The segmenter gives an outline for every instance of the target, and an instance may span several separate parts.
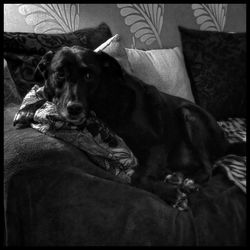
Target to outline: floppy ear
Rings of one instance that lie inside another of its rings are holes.
[[[35,71],[34,75],[34,79],[37,81],[42,81],[47,79],[48,77],[48,66],[52,59],[54,55],[54,52],[50,51],[48,51],[42,58],[38,64]]]
[[[103,103],[101,107],[101,113],[102,109],[106,113],[110,113],[114,116],[116,121],[123,122],[130,116],[132,111],[135,107],[136,94],[134,89],[131,88],[131,84],[128,84],[129,78],[126,77],[126,73],[120,65],[118,61],[104,52],[100,51],[96,52],[97,53],[102,66],[103,74],[103,79],[106,84],[102,84],[103,88],[99,93],[101,96],[101,98],[105,98],[106,106],[104,110],[103,108]],[[111,111],[106,111],[109,107]],[[97,100],[98,98],[94,99]]]
[[[114,77],[115,76],[121,79],[123,79],[123,76],[124,72],[122,68],[116,59],[106,53],[102,51],[99,51],[95,53],[99,54],[98,55],[106,76],[109,75]]]
[[[52,100],[54,96],[55,95],[54,90],[50,83],[48,79],[48,73],[49,65],[54,55],[54,52],[50,51],[48,51],[42,58],[37,67],[35,71],[34,78],[35,80],[40,82],[44,81],[44,94],[45,98],[49,101],[53,101]]]

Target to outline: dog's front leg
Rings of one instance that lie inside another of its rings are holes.
[[[157,181],[152,179],[149,177],[143,177],[140,183],[140,187],[143,188],[143,189],[155,194],[159,197],[166,202],[171,205],[175,205],[176,204],[182,200],[187,198],[185,194],[184,193],[180,191],[179,186],[171,183],[161,181]]]
[[[137,173],[136,183],[133,184],[138,187],[153,193],[155,194],[168,203],[172,205],[176,203],[176,201],[182,199],[183,193],[179,189],[178,185],[172,183],[164,182],[164,178],[167,174],[171,174],[171,171],[167,167],[167,153],[166,149],[164,145],[159,145],[151,147],[147,158],[144,162],[140,167],[143,170]]]

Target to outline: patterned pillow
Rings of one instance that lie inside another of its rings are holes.
[[[4,32],[4,52],[19,53],[27,55],[31,55],[35,54],[44,55],[47,51],[52,50],[56,50],[63,46],[70,46],[77,45],[89,48],[94,49],[102,43],[112,36],[111,30],[107,24],[101,23],[100,25],[94,28],[86,28],[78,30],[74,32],[62,34],[39,34],[33,33],[11,32]]]
[[[105,23],[101,23],[100,25],[94,28],[85,28],[71,33],[59,34],[38,34],[32,33],[4,32],[4,57],[7,61],[10,73],[16,85],[17,90],[22,99],[35,83],[38,83],[34,81],[34,74],[36,66],[46,52],[50,50],[56,50],[63,46],[70,46],[77,45],[93,49],[95,48],[112,36],[112,34],[109,28]]]
[[[179,27],[186,66],[189,74],[192,89],[196,103],[204,108],[214,115],[216,119],[225,119],[229,117],[246,117],[246,33],[230,33],[211,31],[203,31],[187,29],[182,27]]]
[[[35,70],[38,64],[41,59],[41,55],[32,55],[34,56],[22,54],[8,53],[4,53],[4,56],[7,61],[8,65],[8,68],[11,74],[12,78],[14,82],[19,95],[20,95],[22,99],[25,95],[31,88],[35,83],[34,80],[34,76]]]

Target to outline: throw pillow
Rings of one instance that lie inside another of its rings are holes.
[[[8,64],[8,68],[14,81],[17,91],[21,98],[23,98],[26,94],[36,82],[35,83],[34,76],[35,70],[38,64],[41,59],[41,55],[32,55],[34,56],[29,55],[12,53],[4,53],[4,57],[6,60]]]
[[[209,111],[217,119],[226,119],[230,117],[246,117],[246,33],[231,33],[211,31],[203,31],[195,30],[179,27],[181,38],[184,56],[191,83],[192,90],[197,104]]]
[[[102,23],[96,27],[90,28],[84,28],[73,32],[61,34],[38,34],[34,33],[12,32],[4,32],[4,52],[19,53],[29,55],[37,54],[44,55],[47,51],[52,50],[56,50],[63,46],[70,46],[77,45],[89,48],[94,49],[105,41],[112,36],[111,30],[107,24]]]
[[[194,100],[191,89],[189,78],[187,74],[182,53],[179,47],[176,47],[172,49],[161,49],[144,51],[136,49],[130,49],[126,48],[127,53],[129,62],[135,76],[147,83],[156,87],[161,91],[168,94],[184,98],[194,103]]]
[[[16,85],[17,90],[21,97],[23,98],[33,85],[39,83],[34,81],[34,73],[37,65],[45,53],[50,50],[56,50],[63,46],[71,46],[76,45],[88,48],[93,49],[100,45],[113,35],[112,34],[107,24],[101,23],[100,25],[94,28],[85,28],[71,33],[59,34],[40,34],[30,33],[8,32],[4,32],[4,57],[7,61],[10,73]]]
[[[96,48],[101,44],[111,37],[112,37],[112,33],[109,27],[106,23],[101,23],[100,25],[94,28],[86,28],[73,32],[74,35],[77,36],[81,43],[81,46],[94,50]]]

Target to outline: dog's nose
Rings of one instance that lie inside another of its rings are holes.
[[[73,102],[69,102],[67,105],[67,110],[70,115],[76,116],[80,114],[83,110],[83,106],[79,103]]]

